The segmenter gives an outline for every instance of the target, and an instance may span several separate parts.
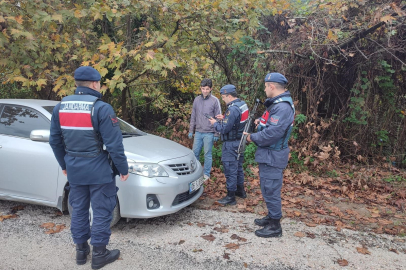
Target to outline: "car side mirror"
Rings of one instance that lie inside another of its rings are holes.
[[[32,130],[30,134],[30,138],[32,141],[49,142],[50,132],[50,130]]]

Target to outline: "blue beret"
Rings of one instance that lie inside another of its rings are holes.
[[[220,89],[220,94],[225,95],[225,94],[236,93],[236,87],[233,85],[229,84],[224,86]]]
[[[287,84],[288,82],[288,80],[282,74],[278,73],[268,73],[265,77],[265,82],[273,82],[281,84]]]
[[[99,72],[95,69],[93,67],[87,66],[82,66],[78,68],[77,68],[74,73],[74,79],[77,81],[99,81],[101,80],[101,76]]]

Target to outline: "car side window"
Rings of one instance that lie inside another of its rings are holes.
[[[1,114],[0,119],[0,134],[11,135],[20,137],[29,138],[32,130],[45,129],[50,129],[50,123],[44,119],[42,115],[38,112],[32,109],[26,107],[14,105],[5,105]]]

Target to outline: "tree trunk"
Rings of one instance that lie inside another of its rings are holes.
[[[122,114],[122,118],[124,121],[128,121],[129,117],[128,116],[128,111],[126,99],[127,99],[127,93],[128,89],[127,87],[122,90],[121,100]]]

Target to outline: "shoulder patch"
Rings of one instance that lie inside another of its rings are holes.
[[[279,121],[280,117],[281,116],[273,115],[270,117],[270,124],[273,125],[277,125]]]
[[[115,116],[117,115],[109,115],[110,118],[113,126],[119,126],[119,122],[117,117]]]

